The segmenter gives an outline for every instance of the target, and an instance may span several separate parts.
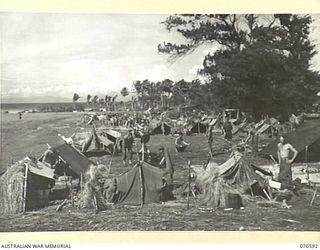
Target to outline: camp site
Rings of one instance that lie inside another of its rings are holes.
[[[12,90],[13,80],[2,83],[5,92],[1,101],[0,213],[0,232],[94,231],[320,231],[320,76],[313,57],[320,48],[309,40],[310,32],[320,32],[320,15],[150,15],[87,15],[75,15],[77,22],[67,14],[61,15],[61,22],[68,24],[54,30],[49,24],[56,16],[43,13],[23,16],[30,25],[41,20],[61,49],[69,49],[61,56],[53,45],[48,49],[42,40],[26,38],[25,42],[35,49],[31,62],[35,77],[42,77],[44,81],[28,80],[28,74],[21,74],[28,86],[23,93],[17,88]],[[110,47],[94,47],[85,53],[88,44],[101,42],[94,34],[100,34],[108,22],[122,30],[112,29]],[[153,47],[136,33],[128,30],[141,26],[155,39],[160,39]],[[8,20],[4,24],[7,34],[18,38],[27,30],[10,31],[10,20],[15,23],[17,18],[6,13]],[[141,69],[137,62],[145,60],[150,64],[159,57],[164,66],[154,67],[149,70]],[[121,55],[119,36],[124,40],[132,37],[132,43],[128,44],[129,55]],[[71,25],[77,24],[93,28],[92,23],[101,25],[96,33],[85,32]],[[185,44],[166,42],[175,31],[187,40]],[[190,79],[190,67],[194,65],[193,53],[200,57],[200,66]],[[63,67],[48,63],[50,67],[40,62],[47,56],[63,62]],[[102,57],[113,58],[107,73],[102,70]],[[69,51],[73,37],[77,37],[77,47]],[[55,40],[63,29],[67,40]],[[140,73],[160,70],[164,70],[148,77]],[[54,87],[60,75],[66,84]],[[191,57],[187,69],[179,62]],[[85,67],[73,57],[80,54]],[[36,28],[31,29],[40,37],[45,36]],[[42,47],[47,53],[38,52],[36,44]],[[115,65],[126,73],[110,69]],[[17,64],[16,70],[23,72],[24,67]],[[92,54],[96,56],[95,63],[90,62]],[[74,71],[63,71],[71,66]],[[157,32],[158,25],[164,28]],[[47,96],[44,102],[40,95]]]

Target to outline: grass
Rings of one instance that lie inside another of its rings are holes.
[[[57,205],[52,205],[37,211],[14,215],[0,215],[0,231],[10,232],[17,231],[27,232],[32,231],[119,231],[135,230],[158,231],[176,230],[181,231],[189,230],[204,231],[236,231],[243,227],[250,232],[259,230],[268,231],[320,231],[320,224],[315,221],[320,221],[320,199],[319,193],[312,207],[308,206],[312,196],[312,189],[303,189],[304,193],[299,196],[295,196],[289,203],[294,206],[290,209],[286,209],[266,203],[263,205],[253,202],[242,210],[225,211],[220,209],[214,210],[201,206],[201,201],[192,198],[190,203],[191,208],[187,210],[186,198],[178,195],[176,200],[161,204],[154,204],[146,205],[142,208],[122,206],[116,207],[95,214],[93,210],[78,209],[69,204],[60,212],[55,211]],[[81,122],[82,113],[37,113],[35,114],[24,114],[23,119],[19,121],[17,115],[7,114],[1,114],[1,170],[4,171],[8,165],[21,159],[31,152],[38,157],[46,150],[46,143],[55,144],[64,142],[57,135],[59,133],[68,137],[75,131],[83,131],[91,128]],[[152,137],[149,144],[151,151],[157,151],[160,145],[165,145],[169,148],[175,169],[174,183],[177,188],[187,181],[187,164],[189,160],[196,165],[205,164],[208,158],[208,148],[205,135],[194,135],[186,137],[186,141],[191,142],[191,145],[186,152],[178,153],[174,150],[174,137],[157,135]],[[131,168],[122,166],[121,154],[114,157],[112,164],[112,172],[115,176]],[[99,158],[92,158],[97,162],[108,165],[111,159],[109,155]],[[228,153],[217,155],[216,162],[221,163],[227,159]],[[221,140],[216,140],[216,149],[221,144]],[[255,158],[254,161],[262,161]]]

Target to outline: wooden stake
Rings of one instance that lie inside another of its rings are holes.
[[[306,146],[305,151],[305,158],[306,166],[307,180],[310,185],[309,175],[309,171],[308,160],[308,146]]]
[[[311,207],[315,199],[317,192],[317,187],[316,185],[315,189],[312,199],[310,203],[310,205]]]
[[[28,172],[28,166],[29,165],[25,164],[25,170],[24,183],[24,187],[23,191],[24,189],[23,202],[23,214],[26,210],[26,206],[27,196],[27,188]]]
[[[189,159],[188,164],[188,186],[187,201],[187,209],[189,209],[190,201],[189,202],[191,187],[191,175],[190,177],[191,169],[191,162]]]
[[[108,170],[109,174],[111,174],[111,170],[113,158],[116,150],[116,146],[118,143],[118,141],[116,141],[116,142],[113,146],[113,150],[111,158],[109,165],[109,172]]]
[[[146,144],[142,143],[142,162],[144,162],[144,145]]]
[[[95,213],[98,213],[99,209],[98,211],[98,205],[96,196],[94,193],[93,197],[95,209]]]
[[[142,167],[139,162],[139,176],[140,184],[141,200],[141,208],[143,207],[144,201],[144,193],[143,182],[142,171]]]
[[[56,209],[57,212],[62,210],[62,209],[67,203],[68,199],[65,199]]]
[[[72,178],[70,178],[70,196],[72,204],[73,207],[74,205],[73,195],[72,184]]]
[[[82,194],[83,191],[83,173],[81,173],[80,178],[80,188]]]
[[[264,188],[263,191],[267,197],[270,201],[272,200]]]

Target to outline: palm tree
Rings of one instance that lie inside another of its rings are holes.
[[[120,92],[123,97],[127,97],[125,96],[129,95],[129,91],[127,87],[123,87]],[[126,111],[126,107],[125,100],[123,101],[124,105],[124,108]]]
[[[88,108],[90,108],[91,98],[92,97],[89,93],[87,96],[87,104]]]
[[[98,99],[100,98],[96,95],[95,95],[92,100],[93,109],[94,109],[98,106],[95,104],[98,104]]]
[[[110,108],[109,107],[109,97],[110,96],[106,95],[104,101],[106,109]]]
[[[98,100],[100,108],[102,108],[103,107],[105,103],[104,98],[101,98]]]
[[[115,99],[116,99],[118,95],[113,96],[115,97],[111,97],[111,102],[113,110],[115,109]]]
[[[80,97],[77,93],[74,93],[73,98],[73,107],[75,111],[77,109],[76,105],[76,101],[81,98]]]

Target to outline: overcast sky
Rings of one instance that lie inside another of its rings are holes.
[[[157,54],[157,45],[164,41],[183,42],[182,38],[176,33],[166,31],[161,23],[168,15],[135,15],[81,14],[43,14],[1,13],[0,17],[1,27],[1,91],[2,97],[13,97],[46,96],[70,97],[75,91],[82,96],[106,93],[111,90],[118,91],[124,86],[131,88],[131,84],[135,80],[149,79],[155,81],[167,78],[174,80],[184,79],[189,80],[196,78],[196,70],[202,63],[203,57],[208,51],[208,47],[201,47],[192,54],[173,62],[168,62],[168,56]],[[315,20],[311,28],[312,32],[311,38],[320,50],[320,20],[318,15],[312,15]],[[313,59],[313,68],[320,70],[320,54]]]

